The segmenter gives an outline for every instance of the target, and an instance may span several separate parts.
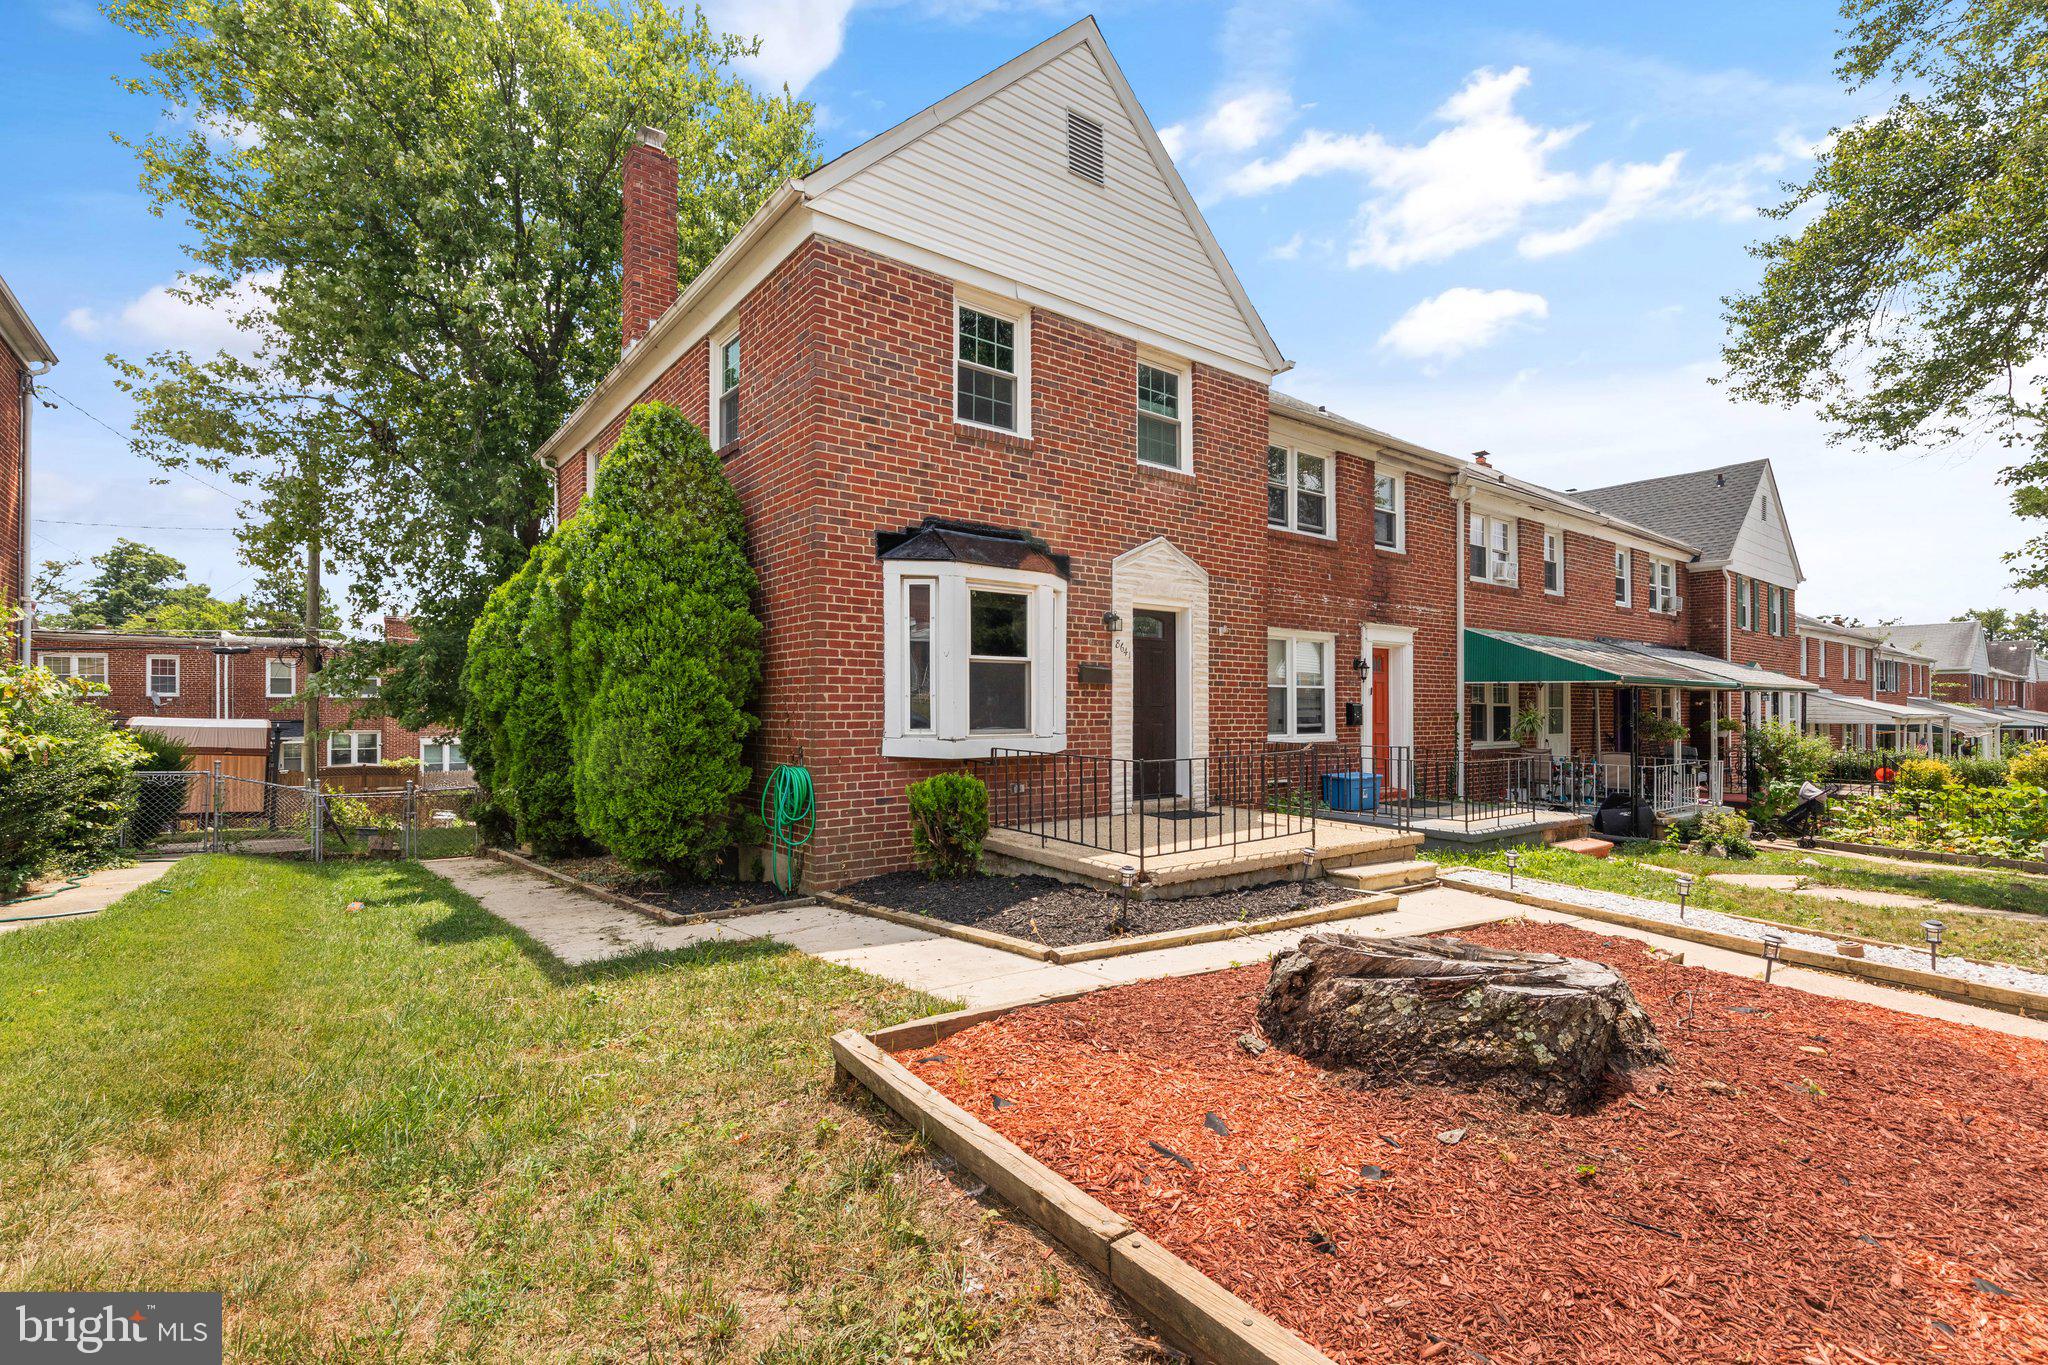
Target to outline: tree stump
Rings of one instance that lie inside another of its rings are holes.
[[[1321,1064],[1351,1071],[1366,1085],[1417,1083],[1491,1089],[1527,1108],[1570,1113],[1592,1108],[1607,1078],[1668,1061],[1653,1025],[1618,972],[1602,964],[1554,955],[1497,950],[1453,938],[1366,938],[1341,933],[1317,933],[1276,958],[1258,1010],[1258,1021],[1272,1043]]]

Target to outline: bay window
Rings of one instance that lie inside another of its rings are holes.
[[[1514,689],[1512,683],[1468,684],[1466,691],[1469,737],[1474,745],[1505,745],[1514,743]]]
[[[1272,630],[1268,634],[1268,739],[1279,741],[1327,740],[1334,737],[1330,694],[1334,639],[1331,635]]]
[[[1066,582],[1056,574],[962,562],[906,560],[884,562],[884,755],[939,759],[985,757],[996,747],[1055,753],[1065,746],[1065,638]]]
[[[1312,452],[1277,446],[1268,446],[1268,526],[1327,538],[1331,534],[1329,458]]]
[[[1468,517],[1468,574],[1473,580],[1511,585],[1517,581],[1516,548],[1516,524],[1514,519],[1472,511]]]

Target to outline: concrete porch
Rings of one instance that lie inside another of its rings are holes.
[[[1287,880],[1300,880],[1339,870],[1386,866],[1388,875],[1412,873],[1382,884],[1392,886],[1434,879],[1434,866],[1414,862],[1423,834],[1349,821],[1220,806],[1199,812],[1130,810],[1119,814],[1062,819],[991,830],[984,843],[984,864],[997,871],[1037,874],[1111,890],[1121,888],[1126,867],[1138,875],[1137,894],[1145,898],[1171,898],[1207,894]]]

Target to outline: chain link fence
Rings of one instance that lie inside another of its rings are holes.
[[[175,856],[190,852],[229,852],[320,860],[347,858],[433,858],[472,854],[479,846],[475,817],[476,788],[424,788],[409,782],[402,788],[348,793],[235,777],[216,771],[137,772],[135,811],[124,834],[123,848],[138,855]]]

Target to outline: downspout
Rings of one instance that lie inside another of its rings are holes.
[[[52,366],[48,361],[25,366],[19,396],[20,414],[21,474],[19,499],[18,550],[19,588],[23,609],[20,630],[20,661],[24,666],[33,663],[34,606],[29,600],[32,558],[30,547],[31,525],[30,500],[31,474],[31,422],[34,403],[34,378],[47,373]]]
[[[1462,801],[1465,794],[1466,758],[1468,750],[1468,721],[1465,695],[1466,687],[1465,657],[1467,567],[1466,563],[1469,509],[1471,486],[1461,474],[1453,482],[1453,535],[1452,554],[1455,591],[1454,686],[1453,708],[1456,724],[1456,745],[1454,756],[1458,799]]]

